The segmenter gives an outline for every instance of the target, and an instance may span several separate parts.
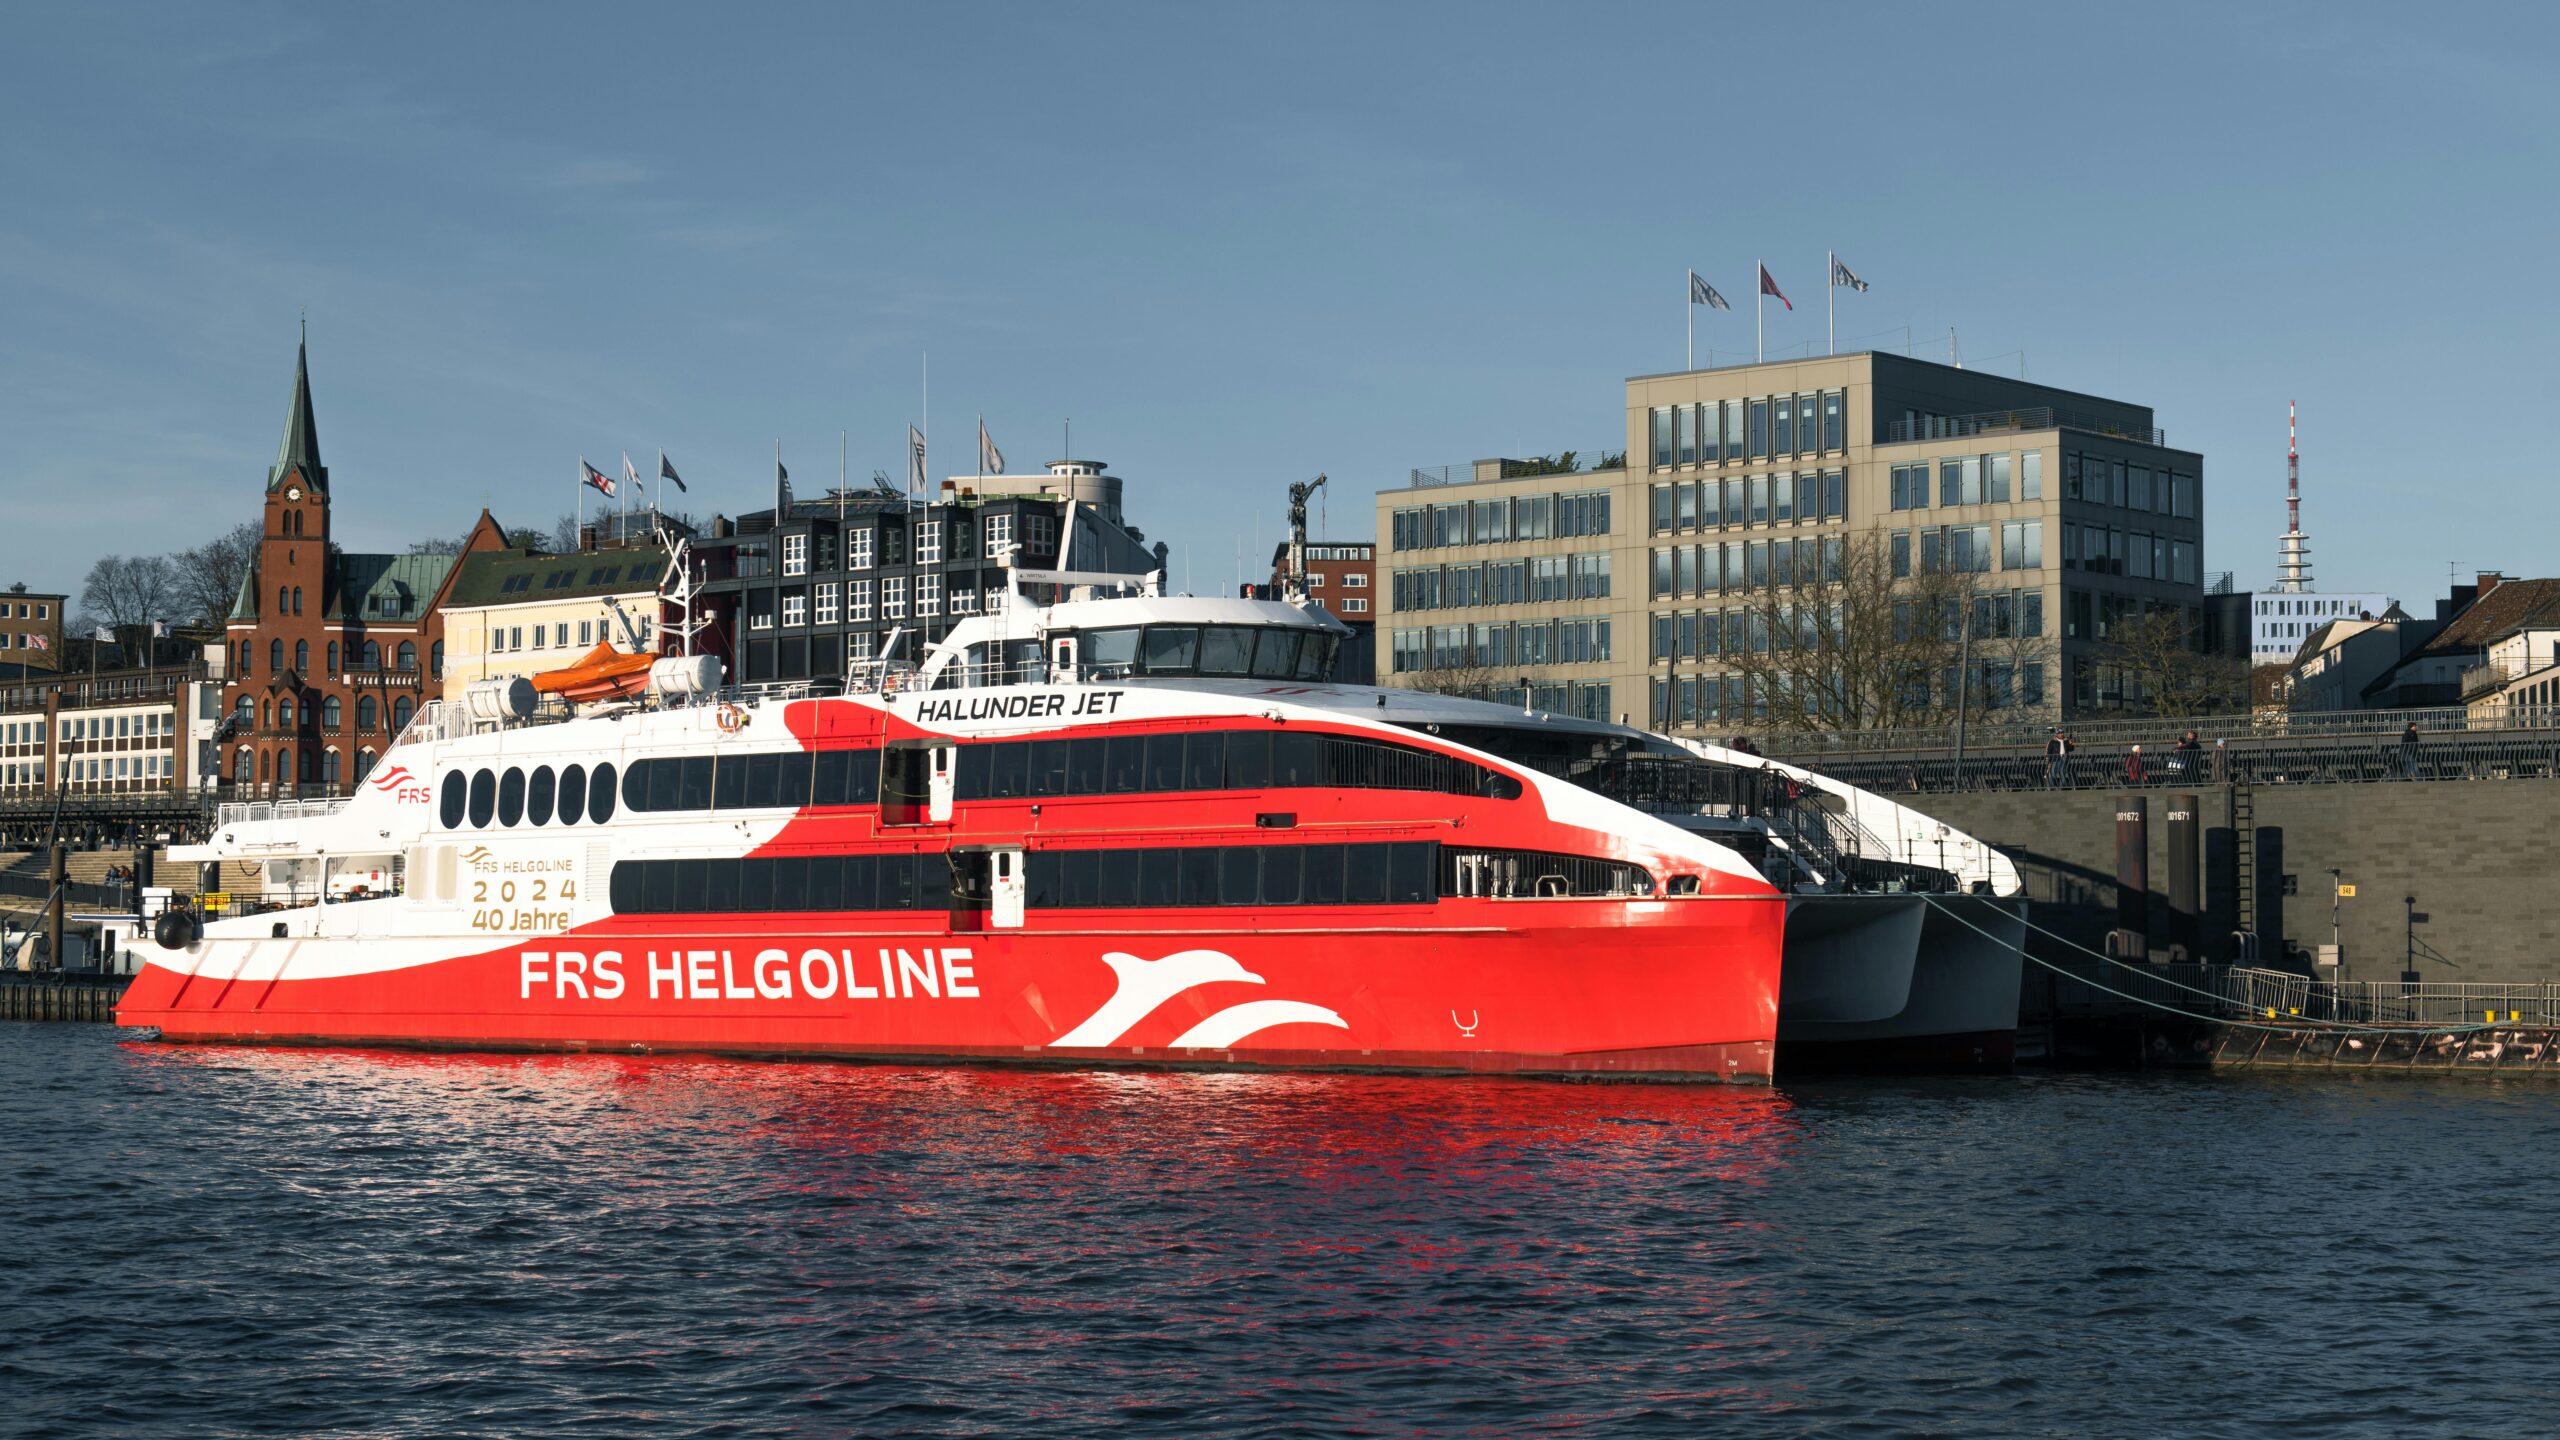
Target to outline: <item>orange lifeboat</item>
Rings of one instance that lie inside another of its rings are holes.
[[[599,642],[592,650],[568,667],[532,675],[529,682],[537,693],[557,695],[575,705],[639,695],[646,687],[654,655],[617,652],[609,642]]]

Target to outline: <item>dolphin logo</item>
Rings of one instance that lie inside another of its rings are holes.
[[[376,789],[389,790],[411,783],[413,779],[412,773],[402,766],[394,765],[384,771],[371,782]]]
[[[1112,1045],[1166,1001],[1198,986],[1214,983],[1264,983],[1263,979],[1220,951],[1197,949],[1178,952],[1153,962],[1125,952],[1107,952],[1102,958],[1113,970],[1118,983],[1113,995],[1089,1017],[1050,1043],[1059,1048],[1104,1048]],[[1286,1023],[1318,1023],[1348,1029],[1341,1017],[1331,1010],[1297,1001],[1263,1000],[1236,1005],[1206,1017],[1174,1041],[1173,1048],[1225,1048],[1262,1029]]]

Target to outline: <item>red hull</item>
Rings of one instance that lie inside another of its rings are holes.
[[[669,1051],[896,1059],[1378,1069],[1767,1081],[1773,1062],[1783,901],[1775,896],[1661,901],[1443,901],[1429,911],[1350,911],[1314,928],[1301,915],[1174,931],[1152,915],[1118,928],[1099,913],[1067,928],[957,934],[820,916],[621,917],[557,938],[326,978],[291,978],[294,967],[351,968],[404,942],[301,940],[274,976],[275,942],[200,942],[197,974],[148,965],[125,996],[118,1021],[183,1041],[394,1044],[456,1048]]]

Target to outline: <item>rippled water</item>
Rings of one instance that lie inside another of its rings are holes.
[[[2555,1375],[2560,1086],[2374,1078],[2039,1077],[1793,1085],[1779,1091],[1311,1076],[1053,1072],[178,1048],[124,1042],[103,1027],[0,1025],[0,1086],[10,1105],[0,1188],[0,1433],[263,1434],[1693,1435],[1723,1419],[1776,1435],[2542,1432]]]

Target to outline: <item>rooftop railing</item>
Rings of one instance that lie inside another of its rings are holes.
[[[1452,465],[1413,468],[1410,472],[1412,488],[1543,477],[1580,475],[1625,468],[1629,456],[1622,443],[1595,447],[1570,449],[1543,456],[1523,458],[1498,458]]]
[[[2129,427],[2112,418],[2050,406],[2014,408],[1959,416],[1923,416],[1886,422],[1884,444],[2054,429],[2073,429],[2155,446],[2166,446],[2164,429]]]

